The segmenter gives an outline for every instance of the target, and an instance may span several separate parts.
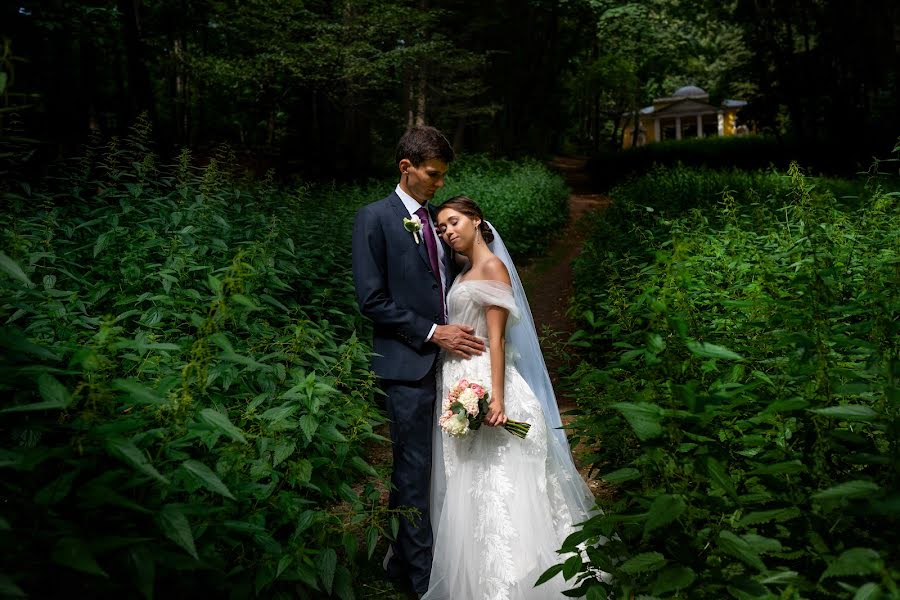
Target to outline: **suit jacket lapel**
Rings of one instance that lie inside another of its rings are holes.
[[[419,243],[416,244],[413,234],[407,231],[402,226],[402,218],[411,218],[404,204],[397,194],[393,192],[390,198],[390,202],[395,211],[398,215],[401,228],[408,239],[408,243],[417,245],[417,251],[427,268],[431,271],[431,265],[428,256],[423,232],[419,231]],[[423,224],[423,227],[427,225]]]

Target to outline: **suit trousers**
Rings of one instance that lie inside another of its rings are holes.
[[[397,540],[392,544],[393,553],[387,565],[388,576],[395,579],[407,579],[416,592],[423,593],[427,590],[431,570],[433,537],[429,512],[433,422],[436,399],[436,383],[434,366],[422,380],[414,381],[380,380],[380,386],[386,394],[385,404],[390,422],[390,432],[393,450],[392,488],[389,503],[390,508],[414,508],[419,514],[417,518],[407,519],[401,517]]]

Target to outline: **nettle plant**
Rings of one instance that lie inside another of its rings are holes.
[[[439,193],[438,202],[458,194],[466,195],[476,201],[482,209],[487,220],[496,226],[511,254],[518,259],[538,254],[545,248],[548,240],[555,236],[567,221],[569,190],[561,176],[534,160],[516,162],[499,159],[492,159],[482,155],[463,156],[451,166],[445,187]]]
[[[570,342],[583,348],[585,360],[570,379],[580,398],[573,442],[592,447],[591,464],[615,489],[615,498],[568,540],[562,551],[572,551],[587,541],[586,561],[578,554],[555,567],[587,598],[792,599],[844,598],[853,599],[899,598],[900,432],[900,294],[900,212],[896,193],[887,191],[872,178],[858,198],[837,201],[828,186],[803,176],[794,164],[787,176],[735,174],[734,179],[709,171],[658,171],[630,185],[656,193],[640,197],[628,185],[613,191],[614,202],[577,265],[579,298],[585,326]],[[722,191],[715,202],[702,196],[693,210],[684,202],[669,203],[668,194],[711,187],[710,177]],[[596,569],[614,574],[611,585],[596,580]],[[764,183],[756,190],[739,186],[755,179]],[[600,535],[612,538],[606,545],[594,545]]]
[[[172,167],[159,167],[157,157],[147,150],[148,127],[142,120],[131,137],[92,148],[47,189],[7,184],[0,264],[0,347],[2,506],[0,510],[0,595],[38,597],[85,593],[97,597],[164,597],[194,593],[224,597],[354,597],[353,576],[359,556],[371,555],[379,538],[395,532],[398,514],[383,507],[380,491],[390,484],[365,461],[372,444],[386,441],[373,431],[382,420],[372,401],[376,383],[369,369],[370,347],[354,333],[365,328],[355,307],[347,251],[353,210],[379,193],[366,188],[276,189],[270,177],[258,183],[238,177],[231,153],[224,149],[202,169],[194,167],[186,151]]]

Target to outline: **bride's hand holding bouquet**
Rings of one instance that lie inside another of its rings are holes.
[[[509,420],[505,414],[503,399],[497,398],[492,398],[489,390],[479,383],[463,378],[454,386],[450,389],[443,403],[443,410],[439,422],[442,430],[452,436],[464,436],[473,430],[477,430],[484,423],[490,426],[501,426],[509,432],[520,438],[525,438],[530,427],[528,423]]]
[[[489,426],[505,426],[508,421],[508,419],[505,413],[505,408],[503,400],[496,395],[489,402],[487,414],[485,416],[484,423]]]

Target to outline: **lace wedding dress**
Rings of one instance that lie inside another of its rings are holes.
[[[535,589],[534,584],[545,570],[566,558],[556,553],[575,525],[591,516],[595,499],[575,468],[564,434],[549,427],[541,403],[519,371],[514,348],[509,349],[506,363],[504,397],[506,417],[532,425],[526,439],[520,439],[501,428],[484,426],[460,438],[445,435],[436,424],[441,408],[436,409],[431,507],[434,532],[433,563],[430,584],[424,600],[544,600],[563,597],[561,592],[572,587],[559,575]],[[466,280],[454,284],[447,297],[450,322],[471,325],[477,335],[488,343],[485,305],[496,305],[510,310],[507,329],[521,317],[522,302],[516,303],[511,286],[491,280]],[[491,387],[491,359],[489,351],[467,360],[444,354],[438,380],[438,403],[442,403],[450,388],[463,378]]]

